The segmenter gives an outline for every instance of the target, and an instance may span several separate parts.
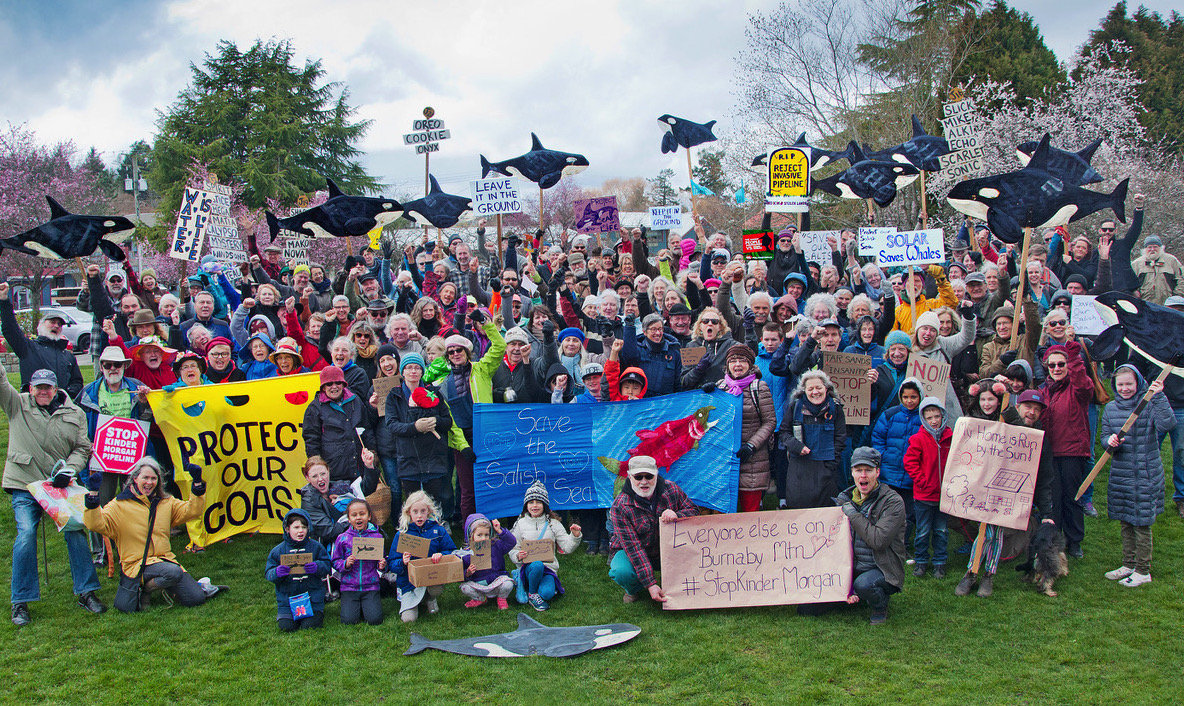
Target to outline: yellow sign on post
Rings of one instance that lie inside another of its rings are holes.
[[[808,212],[808,197],[811,190],[809,148],[781,147],[770,151],[767,159],[768,175],[765,210],[772,212],[786,212],[803,213]]]

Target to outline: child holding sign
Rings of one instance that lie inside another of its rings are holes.
[[[443,586],[414,587],[411,583],[408,575],[407,564],[414,558],[431,558],[433,563],[438,563],[445,553],[451,554],[457,550],[452,539],[438,520],[440,511],[433,499],[424,491],[418,490],[409,495],[404,502],[399,519],[399,528],[394,538],[388,558],[390,569],[395,576],[397,593],[400,603],[400,616],[403,622],[410,623],[418,619],[420,603],[425,603],[429,615],[439,612],[437,597],[443,592]],[[429,547],[424,557],[414,557],[409,553],[398,552],[399,540],[403,534],[429,539]]]
[[[508,597],[514,589],[514,581],[505,567],[505,556],[518,542],[511,532],[503,531],[498,520],[489,520],[484,514],[474,513],[465,520],[465,532],[469,547],[476,551],[479,543],[487,543],[489,555],[489,567],[477,569],[475,553],[462,557],[466,580],[460,584],[461,593],[470,599],[464,604],[466,608],[476,608],[485,604],[490,597],[494,597],[499,610],[509,609]]]
[[[277,621],[283,632],[322,627],[324,616],[325,583],[322,579],[332,571],[329,553],[321,543],[309,537],[311,522],[309,515],[301,509],[293,509],[286,514],[283,521],[285,537],[268,555],[265,570],[266,579],[274,583],[278,608]],[[302,563],[293,563],[283,557],[297,557],[306,560]]]
[[[369,503],[362,499],[355,499],[348,504],[346,511],[349,528],[335,540],[332,553],[333,566],[340,576],[341,584],[340,618],[343,624],[354,624],[363,618],[369,625],[380,625],[383,621],[383,611],[380,597],[379,572],[386,568],[387,562],[381,555],[382,534],[371,526],[371,509]],[[355,557],[357,539],[376,539],[379,544],[379,559]]]
[[[539,612],[549,609],[549,601],[565,592],[557,576],[558,566],[557,560],[545,561],[535,561],[522,565],[527,553],[521,549],[522,540],[550,540],[557,543],[561,552],[571,554],[582,540],[582,528],[577,524],[571,525],[570,532],[564,530],[560,517],[549,509],[549,494],[541,481],[536,480],[526,491],[522,512],[513,527],[512,533],[518,540],[518,544],[510,553],[512,560],[519,568],[515,571],[517,582],[517,599],[520,604],[528,603]]]

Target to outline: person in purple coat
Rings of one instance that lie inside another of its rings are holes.
[[[386,557],[377,560],[356,558],[352,552],[355,537],[376,538],[382,540],[381,532],[372,528],[370,503],[359,498],[350,502],[346,510],[349,528],[334,540],[332,555],[333,566],[340,576],[340,616],[342,624],[353,624],[364,618],[369,625],[380,625],[383,621],[383,611],[380,596],[380,572],[386,568]]]
[[[470,548],[474,548],[475,542],[490,541],[491,567],[487,569],[475,569],[472,565],[472,554],[462,557],[465,569],[466,580],[459,585],[461,593],[470,599],[465,604],[465,608],[476,608],[486,603],[491,596],[495,598],[499,610],[509,609],[508,596],[513,592],[515,584],[505,565],[505,555],[517,545],[517,538],[508,530],[502,530],[500,523],[497,519],[491,521],[482,513],[475,513],[468,516],[465,522],[465,534]]]

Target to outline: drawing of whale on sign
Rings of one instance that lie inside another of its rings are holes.
[[[578,233],[584,234],[614,232],[620,228],[619,214],[615,196],[579,200],[574,203],[573,208],[576,218],[576,229]]]

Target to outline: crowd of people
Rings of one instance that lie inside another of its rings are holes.
[[[839,506],[849,518],[855,547],[850,602],[869,605],[873,624],[885,621],[889,596],[904,588],[904,575],[946,577],[950,529],[972,539],[975,529],[940,512],[938,500],[955,422],[965,416],[1039,428],[1045,432],[1032,517],[1062,531],[1069,555],[1081,558],[1086,515],[1095,515],[1091,492],[1076,501],[1076,491],[1092,464],[1095,438],[1113,452],[1107,509],[1121,523],[1122,565],[1105,576],[1132,587],[1151,581],[1151,526],[1164,508],[1164,470],[1158,454],[1165,435],[1172,439],[1175,511],[1184,517],[1184,386],[1176,375],[1155,383],[1160,367],[1138,353],[1101,368],[1071,320],[1073,295],[1120,290],[1184,312],[1184,269],[1153,234],[1138,254],[1144,199],[1136,194],[1133,223],[1120,238],[1114,221],[1103,221],[1095,237],[1054,228],[1036,235],[1026,257],[968,218],[951,241],[947,263],[901,271],[858,256],[854,229],[830,238],[831,260],[807,263],[795,225],[777,231],[771,259],[748,261],[732,247],[738,241],[702,222],[653,246],[643,228],[602,235],[510,236],[500,249],[479,223],[476,244],[446,233],[399,250],[390,240],[337,263],[286,264],[280,249],[249,242],[250,261],[231,268],[207,256],[196,273],[170,291],[150,269],[90,266],[79,306],[95,314],[90,346],[98,370],[88,386],[62,337],[62,319],[43,317],[34,337],[21,332],[5,284],[0,284],[0,322],[7,345],[20,359],[21,388],[0,387],[11,430],[3,483],[17,515],[12,588],[13,622],[29,623],[28,603],[39,599],[34,536],[41,512],[26,486],[37,479],[88,486],[86,527],[115,542],[133,610],[160,592],[184,605],[198,605],[221,588],[189,577],[169,548],[170,530],[203,510],[202,469],[192,465],[189,500],[181,501],[167,439],[153,423],[148,455],[128,478],[86,471],[98,414],[153,421],[146,392],[315,372],[320,384],[304,415],[305,479],[299,507],[284,517],[284,538],[267,559],[266,578],[275,583],[281,629],[320,626],[326,600],[340,600],[342,622],[382,622],[382,591],[395,593],[404,622],[438,611],[438,587],[416,588],[407,579],[409,555],[394,551],[400,533],[430,540],[432,562],[457,551],[464,557],[466,608],[515,599],[541,610],[563,592],[555,561],[520,563],[522,540],[552,538],[565,553],[585,541],[588,553],[604,555],[627,603],[642,595],[665,601],[656,573],[659,523],[701,512],[646,456],[630,459],[627,482],[610,509],[576,511],[568,530],[550,507],[545,486],[530,486],[512,528],[476,512],[472,413],[476,404],[591,404],[648,398],[698,389],[742,398],[742,429],[734,444],[739,464],[738,511]],[[868,424],[851,424],[821,361],[826,350],[870,355],[871,415]],[[1022,551],[1024,534],[989,526],[980,563],[969,564],[954,592],[990,596],[999,562]],[[79,604],[94,613],[104,610],[86,534],[67,531],[66,538]],[[914,353],[952,366],[947,391],[932,397],[906,372]],[[379,518],[389,515],[397,528],[385,559],[356,559],[349,550],[356,537],[383,537]],[[493,543],[493,567],[473,569],[468,549],[475,542]],[[1119,428],[1149,388],[1151,405],[1126,434]],[[382,480],[391,489],[389,507],[376,508],[367,500]],[[374,381],[397,376],[381,405]],[[284,554],[312,555],[296,572]],[[701,354],[693,364],[682,364],[687,350]]]

